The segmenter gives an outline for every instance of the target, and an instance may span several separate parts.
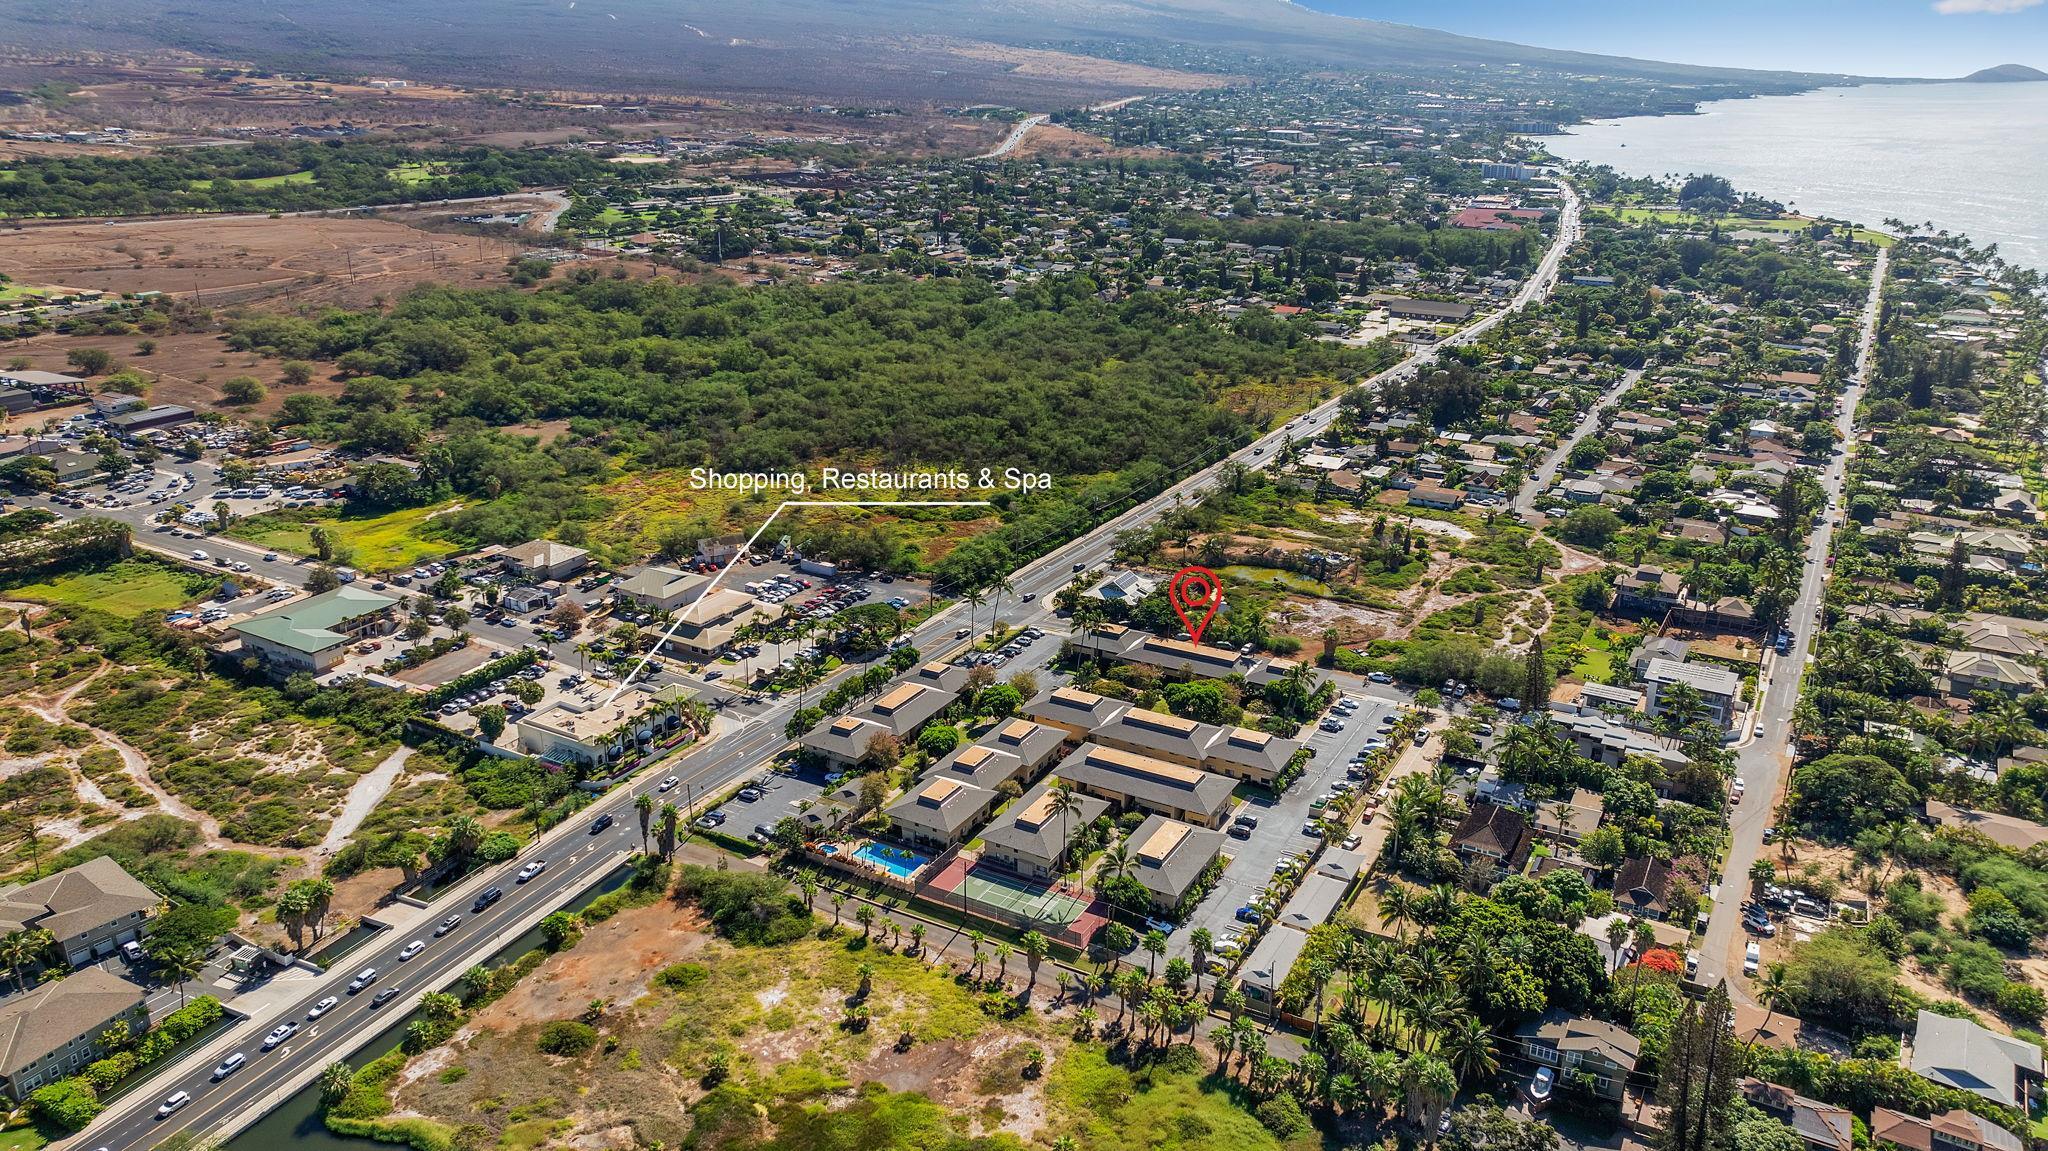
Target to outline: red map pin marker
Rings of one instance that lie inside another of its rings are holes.
[[[1221,582],[1214,572],[1200,566],[1191,566],[1178,571],[1169,584],[1169,598],[1177,614],[1186,628],[1193,642],[1200,643],[1203,632],[1215,616],[1222,602]]]

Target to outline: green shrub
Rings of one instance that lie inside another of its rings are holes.
[[[701,964],[686,962],[669,965],[658,972],[654,979],[656,985],[673,991],[686,991],[701,984],[709,978],[709,969]]]
[[[80,1078],[68,1078],[40,1088],[31,1095],[28,1102],[31,1113],[43,1120],[69,1131],[82,1129],[101,1113],[103,1107],[91,1084]]]
[[[537,1040],[537,1047],[542,1053],[560,1056],[573,1056],[585,1053],[595,1045],[598,1037],[596,1030],[587,1024],[573,1020],[555,1020],[544,1025]]]

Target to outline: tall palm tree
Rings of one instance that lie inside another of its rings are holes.
[[[1498,1071],[1498,1062],[1493,1053],[1493,1039],[1490,1029],[1474,1015],[1465,1013],[1458,1016],[1445,1031],[1440,1050],[1463,1081],[1484,1081]]]
[[[990,581],[987,589],[993,593],[993,601],[990,625],[990,634],[996,633],[1000,620],[1000,604],[1003,594],[1016,592],[1014,585],[1006,575]]]
[[[1383,1048],[1374,1048],[1356,1065],[1354,1072],[1358,1079],[1362,1093],[1378,1113],[1383,1116],[1389,1103],[1399,1095],[1402,1082],[1401,1058],[1393,1051]]]
[[[1062,857],[1071,841],[1070,818],[1082,808],[1080,795],[1067,782],[1055,778],[1049,788],[1047,814],[1060,818]]]
[[[970,617],[969,632],[970,640],[979,636],[976,626],[978,607],[987,599],[985,591],[979,587],[966,589],[963,598],[968,602],[970,609]]]
[[[1390,884],[1379,898],[1379,920],[1382,927],[1393,927],[1397,939],[1405,940],[1405,926],[1414,921],[1416,909],[1414,897],[1410,888],[1398,881]]]
[[[179,992],[181,1007],[185,1004],[186,995],[185,988],[187,983],[198,976],[204,968],[204,957],[195,952],[179,950],[160,960],[165,971],[172,979]]]
[[[640,832],[643,842],[643,853],[648,852],[654,812],[656,808],[656,802],[652,793],[641,793],[636,797],[634,805],[638,816]]]
[[[1135,865],[1135,860],[1127,840],[1122,840],[1104,851],[1098,864],[1096,873],[1098,885],[1103,882],[1130,875]]]
[[[1766,1016],[1751,1036],[1746,1047],[1753,1047],[1758,1038],[1768,1027],[1777,1010],[1790,1002],[1790,984],[1783,964],[1772,964],[1764,973],[1757,986],[1757,999],[1767,1007]]]

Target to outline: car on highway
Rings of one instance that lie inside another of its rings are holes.
[[[438,924],[433,934],[437,937],[445,936],[461,923],[461,917],[458,913],[447,917]]]
[[[318,1001],[309,1011],[307,1016],[308,1020],[316,1020],[338,1005],[340,1001],[338,997],[332,996],[327,996]]]
[[[271,1030],[265,1037],[262,1043],[263,1050],[270,1050],[282,1044],[296,1034],[300,1026],[297,1021],[286,1021]]]
[[[400,995],[402,990],[395,986],[381,989],[371,1001],[371,1008],[376,1009]]]
[[[361,971],[347,987],[347,991],[351,994],[357,993],[371,984],[379,977],[378,969],[371,967]]]
[[[669,775],[661,781],[656,791],[664,793],[672,789],[680,783],[679,777],[675,775]]]
[[[536,859],[522,867],[515,878],[515,882],[523,884],[538,876],[545,870],[548,862],[544,859]]]
[[[224,1079],[238,1070],[247,1062],[245,1054],[241,1052],[235,1052],[222,1061],[214,1070],[211,1077],[216,1082]]]
[[[398,954],[398,959],[402,962],[407,961],[424,951],[427,945],[423,940],[413,940]]]
[[[609,814],[603,814],[593,821],[589,829],[589,835],[597,835],[610,828],[614,822],[614,817]]]
[[[191,1097],[188,1091],[180,1090],[167,1097],[160,1105],[155,1114],[156,1120],[162,1120],[189,1104]]]
[[[472,913],[481,912],[499,900],[503,894],[501,889],[493,887],[479,894],[472,906]]]

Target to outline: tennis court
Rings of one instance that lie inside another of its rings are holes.
[[[1063,894],[1048,886],[1029,882],[967,859],[956,858],[927,882],[927,888],[951,897],[950,902],[967,909],[984,908],[992,917],[1015,923],[1041,924],[1057,928],[1069,927],[1085,917],[1091,901]]]

